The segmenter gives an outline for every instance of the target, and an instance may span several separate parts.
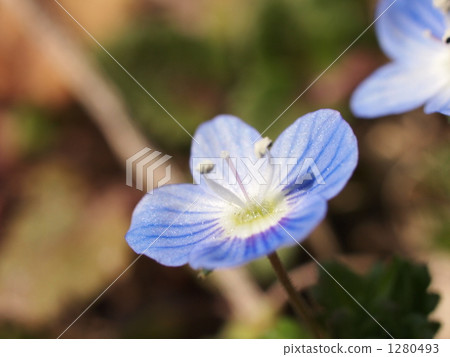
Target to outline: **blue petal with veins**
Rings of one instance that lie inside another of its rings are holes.
[[[201,125],[196,133],[191,153],[191,168],[194,176],[196,168],[192,161],[207,159],[201,171],[201,180],[195,184],[168,185],[157,189],[143,198],[134,211],[130,228],[126,236],[127,243],[138,253],[145,255],[167,266],[177,266],[188,264],[195,268],[213,269],[238,266],[271,253],[280,247],[292,245],[305,239],[325,216],[327,206],[326,201],[337,194],[349,179],[355,168],[358,155],[356,139],[351,129],[338,112],[331,110],[320,110],[300,118],[283,132],[270,149],[270,140],[265,139],[261,146],[259,133],[254,129],[236,117],[221,115]],[[321,182],[315,178],[306,184],[297,184],[295,179],[307,173],[302,163],[306,157],[312,159]],[[276,159],[280,168],[287,159],[294,163],[284,177],[271,164]],[[256,167],[262,171],[257,177],[248,165],[263,159]],[[218,167],[214,173],[214,166]]]
[[[394,114],[398,114],[418,108],[425,105],[425,113],[440,112],[444,114],[448,113],[450,97],[449,93],[450,83],[450,46],[447,42],[449,35],[448,13],[445,6],[439,8],[434,5],[433,0],[381,0],[378,4],[376,15],[380,17],[375,24],[377,37],[382,48],[386,54],[393,62],[382,67],[365,80],[356,90],[351,99],[351,109],[356,116],[363,118],[374,118]]]

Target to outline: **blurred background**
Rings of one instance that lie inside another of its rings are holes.
[[[371,23],[375,2],[356,0],[103,0],[58,0],[73,19],[53,0],[0,0],[0,338],[52,338],[57,337],[94,338],[308,337],[308,333],[296,320],[265,258],[240,269],[214,272],[204,279],[188,267],[166,268],[143,256],[104,293],[66,332],[66,328],[109,286],[136,257],[124,240],[133,208],[144,193],[125,185],[125,159],[147,146],[171,155],[173,181],[191,181],[188,166],[191,139],[169,115],[101,48],[100,44],[192,134],[200,123],[224,112],[239,116],[262,132]],[[350,123],[359,141],[360,163],[351,181],[340,195],[331,201],[328,216],[304,245],[395,337],[450,337],[450,126],[447,118],[438,114],[425,116],[421,109],[407,114],[369,121],[352,118],[347,102],[358,83],[386,61],[371,29],[266,132],[273,139],[299,116],[321,108],[337,108]],[[280,252],[293,278],[331,337],[387,337],[385,333],[300,250],[294,247]],[[100,43],[98,44],[78,25],[82,25]]]

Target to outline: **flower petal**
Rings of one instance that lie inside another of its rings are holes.
[[[220,158],[223,151],[227,151],[231,157],[248,157],[249,153],[254,153],[254,141],[257,141],[260,136],[258,131],[235,116],[229,115],[220,115],[204,123],[199,126],[194,136],[194,140],[192,144],[191,153],[191,157],[200,158]],[[193,161],[191,159],[191,170],[193,169],[192,165]]]
[[[252,162],[256,161],[256,157],[254,153],[254,142],[260,138],[259,132],[238,118],[230,115],[220,115],[211,120],[200,125],[194,136],[194,140],[192,144],[190,166],[194,181],[198,183],[202,181],[198,172],[196,172],[196,167],[207,159],[215,165],[214,172],[207,175],[214,178],[215,181],[231,191],[241,199],[245,200],[241,190],[229,166],[222,157],[222,152],[226,151],[229,155],[235,166],[239,176],[243,181],[248,175],[248,170],[240,158],[250,159]]]
[[[441,40],[446,30],[446,21],[443,12],[433,6],[433,0],[397,0],[394,4],[394,0],[381,0],[378,5],[376,17],[379,18],[375,24],[379,42],[385,53],[392,59],[401,59],[407,61],[416,61],[418,57],[428,57],[431,51],[442,51],[446,50],[445,46]]]
[[[424,109],[425,113],[429,114],[431,113],[438,112],[448,116],[450,115],[450,83],[448,83],[446,87],[428,101]]]
[[[200,185],[182,184],[178,185],[168,185],[157,189],[151,194],[146,194],[134,210],[130,228],[126,236],[127,242],[136,253],[146,255],[162,264],[169,266],[179,266],[187,263],[189,255],[195,245],[219,233],[220,229],[217,223],[221,212],[222,202],[210,194]]]
[[[198,246],[191,252],[189,260],[192,267],[197,268],[213,269],[238,266],[260,257],[270,254],[282,246],[290,246],[295,244],[304,240],[307,236],[319,223],[324,217],[326,213],[326,202],[322,197],[315,195],[304,194],[297,193],[290,196],[289,202],[292,208],[289,214],[285,217],[276,225],[265,231],[247,238],[240,238],[230,237],[214,240]]]
[[[324,109],[306,115],[300,118],[283,132],[275,142],[271,151],[272,156],[281,163],[275,167],[288,167],[290,170],[279,171],[274,175],[274,179],[291,189],[295,186],[298,190],[307,190],[312,193],[320,194],[327,199],[334,197],[344,186],[354,171],[358,158],[357,141],[350,127],[337,111]]]
[[[360,85],[353,94],[350,105],[354,115],[363,118],[373,118],[393,114],[397,114],[417,108],[423,105],[427,100],[438,92],[447,82],[448,75],[443,66],[439,65],[426,66],[408,65],[404,63],[390,63],[380,68]]]

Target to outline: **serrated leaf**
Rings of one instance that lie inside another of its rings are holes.
[[[386,265],[376,264],[367,275],[357,275],[345,266],[335,262],[324,264],[325,268],[390,334],[396,338],[432,338],[439,328],[439,324],[428,319],[429,313],[434,310],[439,300],[439,295],[427,291],[431,281],[427,266],[396,258]],[[314,296],[323,309],[318,317],[327,327],[331,336],[337,338],[385,338],[390,336],[362,309],[325,273],[321,272],[318,283],[312,290]]]

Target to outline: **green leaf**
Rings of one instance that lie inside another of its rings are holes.
[[[305,339],[312,338],[308,331],[294,319],[289,317],[284,316],[279,318],[271,328],[264,332],[261,338],[272,339]]]
[[[427,291],[431,280],[427,266],[396,258],[386,265],[376,264],[369,273],[363,276],[356,274],[343,265],[335,262],[324,264],[325,269],[395,338],[432,338],[439,328],[439,323],[428,320],[428,316],[438,304],[439,299],[438,295]],[[335,338],[385,338],[390,336],[361,308],[350,298],[340,286],[322,271],[318,283],[312,290],[313,295],[322,308],[318,317],[327,328],[330,335]]]

